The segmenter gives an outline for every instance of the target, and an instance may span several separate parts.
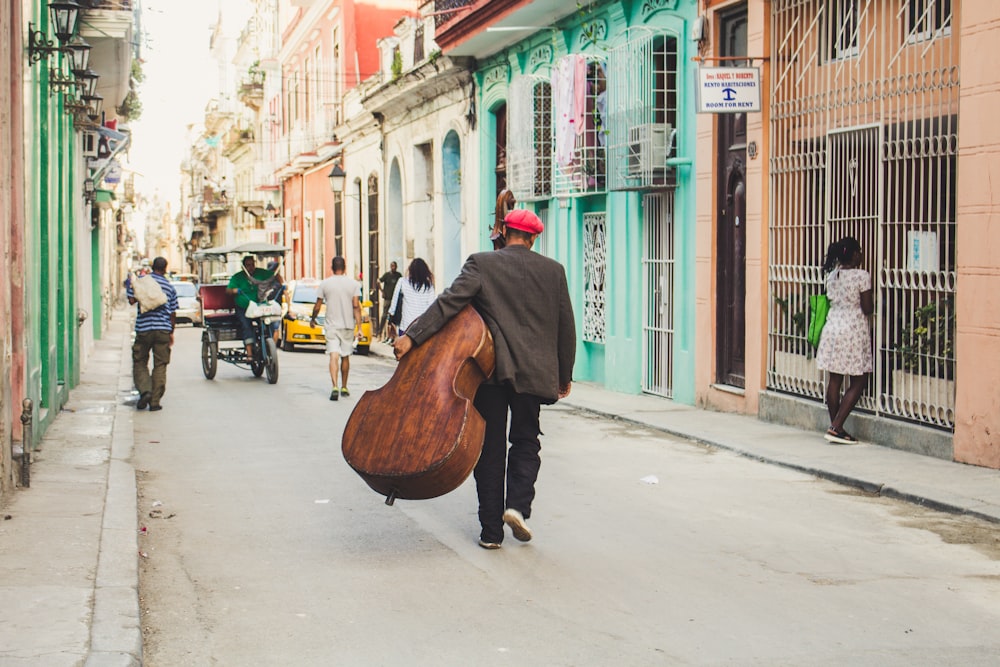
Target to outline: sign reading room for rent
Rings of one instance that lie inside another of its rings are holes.
[[[726,113],[759,112],[761,104],[760,83],[760,68],[702,67],[698,69],[697,94],[697,113]]]

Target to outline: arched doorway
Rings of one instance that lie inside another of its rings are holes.
[[[439,284],[444,285],[450,284],[460,271],[464,257],[462,247],[461,148],[460,140],[456,131],[449,131],[444,140],[442,149],[443,189],[442,214],[442,254],[443,260],[438,279]]]

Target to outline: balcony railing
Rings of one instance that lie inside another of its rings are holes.
[[[456,16],[458,10],[468,6],[474,4],[476,0],[435,0],[434,4],[435,24],[435,28],[447,23]]]
[[[85,8],[99,10],[118,10],[131,11],[133,6],[132,0],[79,0],[79,3]]]

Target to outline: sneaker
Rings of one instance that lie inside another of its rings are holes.
[[[502,544],[495,542],[490,542],[483,539],[480,539],[478,543],[480,547],[490,550],[500,549]]]
[[[532,534],[525,522],[525,520],[521,512],[515,509],[507,509],[503,515],[503,520],[506,525],[509,526],[515,538],[520,541],[525,542],[532,540]]]
[[[136,408],[140,410],[146,409],[149,405],[151,400],[151,392],[143,392],[140,396],[136,404]]]
[[[856,438],[844,430],[836,430],[832,428],[829,428],[823,437],[830,442],[842,444],[855,444],[858,442]]]
[[[330,395],[329,400],[333,401],[337,401],[339,398],[339,390],[336,388],[334,388]]]
[[[346,397],[351,395],[350,394],[347,387],[342,387],[340,390],[341,395]]]
[[[150,405],[149,407],[149,411],[158,411],[163,409],[164,408],[160,405]]]

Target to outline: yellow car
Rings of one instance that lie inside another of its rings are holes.
[[[286,351],[294,350],[296,345],[325,345],[323,326],[325,319],[325,305],[323,305],[317,318],[317,327],[310,326],[310,320],[317,295],[317,291],[320,281],[316,279],[305,278],[287,282],[283,298],[283,315],[279,329],[279,346]],[[368,354],[372,337],[372,325],[369,313],[372,303],[366,300],[362,302],[362,323],[355,333],[357,353],[363,355]]]

